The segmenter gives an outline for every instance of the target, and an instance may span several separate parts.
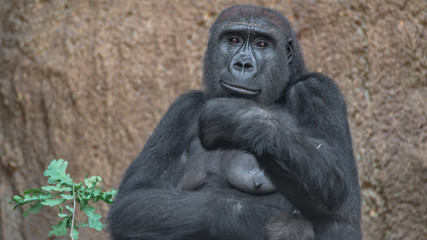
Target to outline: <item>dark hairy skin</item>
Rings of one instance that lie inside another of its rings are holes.
[[[253,155],[240,151],[233,150],[227,151],[213,151],[207,154],[200,146],[200,141],[193,141],[191,148],[195,149],[189,157],[189,163],[186,167],[185,173],[178,184],[178,188],[185,190],[194,190],[206,187],[232,187],[238,190],[251,194],[267,194],[277,192],[275,187],[259,166]]]
[[[265,240],[274,240],[295,239],[314,240],[315,238],[314,232],[312,226],[312,224],[301,216],[299,214],[296,210],[294,213],[290,214],[284,212],[281,214],[272,217],[267,224],[266,231]]]
[[[320,73],[311,73],[306,70],[299,45],[291,26],[286,18],[274,10],[258,7],[237,5],[223,11],[212,26],[204,61],[203,78],[205,91],[192,91],[182,95],[172,104],[150,137],[137,159],[130,165],[123,178],[116,198],[108,215],[109,227],[112,239],[224,239],[236,240],[265,239],[271,240],[282,239],[308,240],[313,239],[362,239],[360,226],[361,216],[360,189],[348,123],[345,101],[333,80]],[[248,171],[254,167],[235,168],[229,177],[221,166],[222,162],[229,163],[234,160],[241,161],[256,161],[275,189],[258,195],[245,190],[253,181]]]

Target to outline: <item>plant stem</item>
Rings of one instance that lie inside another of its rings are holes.
[[[71,230],[70,234],[71,240],[74,240],[73,234],[74,230],[75,213],[76,203],[76,199],[75,199],[76,197],[74,185],[73,183],[73,210],[72,217]]]

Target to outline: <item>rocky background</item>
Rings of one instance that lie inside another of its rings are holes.
[[[22,218],[22,210],[13,211],[8,202],[13,195],[47,183],[42,173],[52,159],[64,158],[69,161],[69,173],[80,182],[86,174],[103,176],[106,188],[117,187],[126,168],[138,154],[150,133],[173,100],[180,94],[190,89],[200,89],[202,60],[208,36],[208,28],[222,9],[237,3],[247,3],[275,8],[285,14],[293,24],[301,43],[307,64],[311,70],[325,73],[337,81],[347,100],[363,198],[363,231],[365,240],[390,239],[427,239],[427,100],[427,2],[423,0],[403,1],[364,0],[354,1],[313,0],[193,1],[120,1],[110,0],[70,1],[0,0],[0,239],[10,240],[33,239],[49,239],[47,235],[56,219],[56,212],[45,209],[40,214]],[[80,239],[108,239],[108,234],[85,229],[80,235]],[[97,206],[104,219],[109,207],[103,204]]]

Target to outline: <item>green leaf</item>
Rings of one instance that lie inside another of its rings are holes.
[[[56,199],[47,199],[41,202],[42,205],[49,206],[55,206],[59,204],[60,204],[65,201],[64,199],[60,198]]]
[[[50,162],[50,164],[47,169],[44,173],[44,176],[48,176],[49,178],[47,182],[50,184],[65,184],[69,186],[74,184],[70,176],[70,174],[66,174],[65,171],[68,165],[68,162],[63,160],[64,159],[60,159],[58,160],[54,160]]]
[[[96,197],[100,194],[101,190],[101,188],[96,188],[98,189],[95,189],[92,195],[95,197]]]
[[[15,197],[14,195],[9,203],[15,202],[16,203],[21,203],[23,201],[22,197],[21,197],[17,195],[15,195]]]
[[[29,201],[37,200],[41,200],[48,199],[52,197],[52,194],[48,193],[40,193],[42,194],[32,195],[32,196],[27,194],[25,195],[24,196],[24,200]]]
[[[41,201],[38,201],[34,204],[32,206],[31,204],[29,209],[23,212],[23,217],[27,217],[28,216],[30,212],[37,213],[38,213],[40,209],[44,207],[41,203]]]
[[[66,221],[68,220],[64,219],[57,224],[52,226],[53,230],[49,232],[48,236],[50,237],[52,235],[59,236],[63,236],[67,234],[66,223]]]
[[[75,182],[74,185],[75,190],[79,190],[82,186],[82,183],[76,184]]]
[[[59,213],[58,216],[62,218],[65,218],[69,216],[69,215],[61,213]]]
[[[72,221],[72,214],[70,214],[71,217],[66,219],[67,220],[66,224],[66,228],[70,228],[71,230]]]
[[[28,189],[24,191],[24,194],[40,194],[44,193],[42,190],[38,189]]]
[[[32,196],[28,194],[25,194],[23,199],[22,197],[16,195],[12,197],[10,203],[14,202],[17,204],[14,206],[14,210],[18,207],[25,204],[29,203],[33,201],[40,201],[46,199],[47,199],[52,196],[51,195],[47,193],[43,193],[43,194]]]
[[[74,212],[73,208],[67,205],[65,206],[72,214]]]
[[[102,181],[102,178],[99,176],[94,176],[84,179],[84,181],[85,185],[89,188],[94,188],[97,184],[97,183]]]
[[[73,230],[73,237],[74,239],[78,239],[79,232],[78,231],[75,227]]]
[[[99,220],[102,216],[93,212],[95,212],[95,208],[93,206],[87,205],[83,205],[82,208],[83,212],[85,212],[88,217],[88,221],[90,229],[91,228],[93,228],[99,231],[101,231],[104,226]]]
[[[119,190],[115,190],[113,187],[112,190],[109,192],[113,195],[117,195],[118,191]]]
[[[62,194],[60,195],[63,199],[67,200],[71,200],[74,199],[74,196],[66,194]]]
[[[37,201],[34,205],[30,205],[30,206],[29,210],[25,211],[27,212],[27,216],[29,211],[30,212],[37,214],[41,208],[42,209],[44,207],[41,203],[41,201]],[[24,213],[25,215],[25,212]]]
[[[104,192],[101,194],[100,195],[100,200],[101,200],[108,204],[112,204],[113,203],[113,199],[117,193],[118,191],[113,188],[111,191],[112,192]]]
[[[86,199],[86,201],[91,199],[92,197],[90,192],[82,194],[81,198],[82,197],[85,201]]]
[[[77,228],[88,227],[89,227],[89,224],[85,223],[80,223],[76,225],[79,227]]]
[[[70,187],[64,187],[59,185],[61,184],[59,184],[55,186],[49,185],[51,186],[42,186],[41,189],[44,189],[42,190],[50,192],[52,191],[61,192],[66,192],[64,191],[68,192],[72,191],[72,188]]]

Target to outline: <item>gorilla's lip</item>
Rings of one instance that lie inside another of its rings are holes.
[[[261,93],[261,90],[259,89],[251,89],[240,86],[230,84],[222,80],[220,82],[223,87],[227,89],[232,91],[233,92],[243,95],[255,96]]]

